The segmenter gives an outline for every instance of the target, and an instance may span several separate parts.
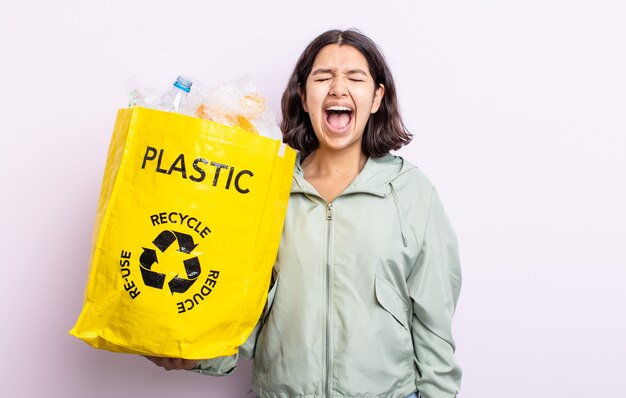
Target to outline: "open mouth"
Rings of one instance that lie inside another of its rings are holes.
[[[325,109],[325,114],[326,120],[331,129],[338,131],[342,131],[346,129],[349,125],[352,119],[354,111],[350,108],[345,106],[331,106]]]

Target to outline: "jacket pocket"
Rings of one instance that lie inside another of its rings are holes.
[[[375,277],[375,293],[377,301],[385,311],[389,313],[395,320],[407,330],[409,330],[408,316],[409,312],[409,307],[405,301],[389,282],[377,275]]]

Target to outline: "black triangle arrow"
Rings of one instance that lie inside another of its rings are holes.
[[[190,254],[197,245],[197,244],[194,243],[193,238],[191,235],[183,234],[185,233],[175,232],[174,230],[173,234],[174,233],[178,242],[179,246],[179,251],[185,253]]]

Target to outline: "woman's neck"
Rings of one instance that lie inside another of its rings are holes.
[[[367,160],[367,156],[361,152],[359,147],[359,152],[350,153],[345,151],[337,152],[339,151],[332,152],[319,149],[313,152],[302,161],[302,168],[304,173],[304,177],[317,191],[320,196],[329,204],[346,189],[363,168]]]
[[[345,151],[339,151],[325,150],[320,148],[313,152],[303,160],[302,165],[305,177],[320,178],[330,178],[343,176],[345,177],[349,176],[353,178],[362,170],[367,160],[367,156],[362,152],[360,148],[349,152]]]

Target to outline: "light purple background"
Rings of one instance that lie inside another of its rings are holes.
[[[397,83],[405,122],[416,138],[402,153],[426,172],[437,186],[460,238],[464,283],[454,327],[464,377],[462,398],[623,397],[626,350],[626,252],[626,3],[622,1],[374,1],[257,2],[223,1],[70,1],[4,2],[0,9],[1,142],[0,151],[2,242],[0,397],[245,397],[250,388],[251,363],[243,362],[233,377],[211,378],[184,372],[166,372],[139,357],[96,350],[67,334],[80,312],[88,268],[90,239],[106,152],[117,108],[126,106],[125,78],[137,74],[145,85],[167,88],[179,72],[195,76],[210,87],[252,73],[275,113],[279,115],[279,98],[298,55],[312,38],[328,28],[358,27],[380,44],[387,56]]]

